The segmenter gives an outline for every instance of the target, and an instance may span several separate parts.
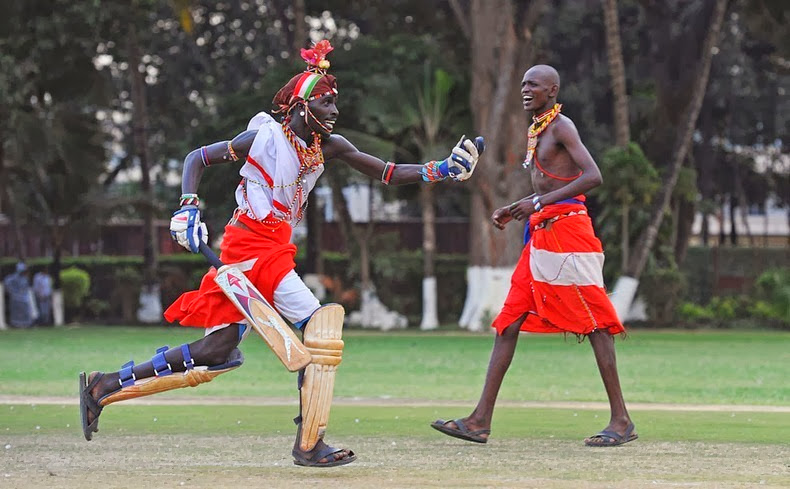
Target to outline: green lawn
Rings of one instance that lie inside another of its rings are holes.
[[[490,334],[347,332],[345,357],[335,385],[338,401],[332,409],[327,441],[356,450],[360,460],[347,467],[317,471],[293,467],[290,456],[297,405],[265,404],[267,398],[295,400],[295,374],[287,373],[257,337],[249,337],[243,346],[247,359],[244,367],[199,388],[169,392],[152,398],[174,401],[189,395],[193,401],[184,405],[118,403],[103,411],[99,430],[91,444],[82,439],[77,401],[77,371],[94,369],[113,370],[130,358],[144,362],[160,344],[176,345],[196,338],[202,331],[182,328],[71,327],[0,332],[0,395],[69,396],[60,404],[44,404],[29,400],[0,406],[0,462],[4,486],[21,488],[146,487],[162,486],[303,488],[306,484],[329,488],[480,487],[604,488],[619,487],[785,488],[790,484],[789,460],[790,412],[770,406],[790,406],[790,334],[774,332],[680,332],[632,331],[628,340],[618,342],[619,362],[627,401],[723,405],[717,410],[635,408],[630,411],[641,438],[616,449],[589,449],[580,440],[607,425],[607,408],[522,407],[502,403],[494,413],[491,443],[484,445],[471,444],[443,436],[427,426],[433,419],[465,416],[478,398],[492,343]],[[556,336],[523,336],[510,375],[505,379],[501,400],[604,401],[605,397],[589,345]],[[772,407],[748,411],[725,406],[733,403]]]
[[[102,415],[98,439],[114,436],[156,434],[225,435],[291,434],[296,432],[291,420],[297,414],[298,406],[210,406],[200,405],[178,406],[163,405],[147,406],[120,404],[110,406]],[[643,438],[655,441],[786,443],[790,434],[790,413],[753,413],[670,411],[639,411],[631,413]],[[427,425],[434,419],[465,415],[465,410],[457,407],[354,406],[338,405],[332,408],[331,420],[332,432],[347,437],[380,436],[419,438],[442,438]],[[497,440],[522,438],[576,440],[603,427],[609,418],[605,410],[588,410],[500,407],[495,412],[492,429]],[[76,405],[34,405],[0,405],[0,440],[6,435],[65,435],[80,436],[79,413]]]
[[[663,403],[790,405],[790,333],[778,332],[699,331],[688,332],[632,330],[627,340],[617,340],[618,360],[626,401]],[[475,402],[480,392],[493,339],[489,334],[397,332],[388,334],[353,330],[346,333],[346,348],[336,384],[336,397],[394,398]],[[13,330],[0,332],[0,395],[30,395],[75,396],[78,372],[82,370],[116,370],[130,358],[141,362],[149,359],[156,348],[164,344],[175,346],[198,338],[202,330],[172,327],[69,327],[54,329]],[[500,399],[518,401],[605,401],[605,397],[589,344],[578,344],[574,337],[522,335],[513,364],[502,388]],[[241,345],[246,357],[244,367],[197,389],[187,389],[167,395],[209,396],[294,397],[296,375],[286,372],[257,336],[252,335]]]

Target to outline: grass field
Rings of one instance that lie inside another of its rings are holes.
[[[130,358],[144,362],[158,346],[192,341],[200,331],[169,328],[71,327],[0,333],[0,435],[0,487],[148,487],[154,485],[205,487],[303,487],[309,484],[337,487],[790,487],[790,334],[774,332],[652,332],[636,330],[617,345],[623,387],[641,438],[637,442],[613,449],[583,448],[581,439],[605,426],[608,415],[604,394],[589,345],[556,336],[523,336],[501,394],[489,445],[475,445],[445,437],[428,428],[430,420],[467,415],[478,397],[493,340],[489,335],[347,332],[344,359],[338,378],[328,441],[355,449],[360,460],[346,467],[321,471],[292,467],[289,452],[295,430],[290,420],[295,414],[295,375],[285,371],[255,336],[244,342],[245,366],[204,386],[146,398],[155,404],[142,406],[142,400],[111,406],[102,414],[101,429],[90,444],[82,439],[75,402],[78,370],[114,370]]]

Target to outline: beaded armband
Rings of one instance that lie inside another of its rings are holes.
[[[239,160],[238,156],[237,155],[232,147],[232,142],[228,140],[227,145],[227,150],[231,160],[235,162]]]
[[[208,158],[206,146],[202,146],[200,149],[201,159],[204,166],[205,167],[211,166],[210,165],[209,158]]]
[[[199,206],[200,200],[197,194],[193,193],[189,193],[185,194],[181,194],[179,206],[183,206],[188,205]]]
[[[383,170],[381,177],[381,182],[385,185],[389,185],[391,179],[394,173],[395,163],[391,162],[387,162]]]
[[[434,160],[426,163],[423,166],[420,170],[420,172],[424,181],[430,183],[437,182],[445,179],[448,176],[443,174],[441,167],[441,163]]]

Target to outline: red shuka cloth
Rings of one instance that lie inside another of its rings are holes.
[[[607,329],[612,335],[625,331],[603,286],[597,263],[603,264],[602,246],[595,234],[584,204],[564,203],[550,205],[531,215],[529,224],[532,230],[531,238],[524,248],[511,280],[511,287],[502,310],[492,324],[499,334],[527,312],[526,318],[520,329],[524,331],[539,333],[573,333],[579,335],[586,335],[598,329]],[[530,264],[531,259],[542,260],[534,263],[545,276],[535,277]],[[556,217],[558,219],[536,230],[537,225]]]
[[[286,274],[295,268],[294,259],[297,249],[290,241],[292,227],[284,222],[276,228],[269,227],[240,213],[238,220],[247,226],[250,230],[243,229],[235,226],[226,225],[221,247],[220,259],[227,264],[232,264],[255,260],[251,270],[243,272],[272,305],[274,291]],[[164,316],[169,323],[177,321],[183,326],[208,328],[222,324],[239,322],[245,319],[214,281],[217,271],[212,266],[202,279],[199,290],[184,293],[165,311]]]

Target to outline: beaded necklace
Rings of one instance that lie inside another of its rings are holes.
[[[272,189],[283,189],[295,186],[297,187],[293,198],[288,207],[288,216],[293,217],[295,222],[291,225],[295,226],[301,221],[307,202],[300,206],[304,196],[304,189],[303,185],[306,181],[304,177],[318,170],[325,161],[321,149],[321,139],[318,134],[313,133],[314,138],[311,147],[305,147],[297,141],[297,137],[288,124],[290,120],[286,118],[281,125],[284,134],[296,153],[300,163],[299,173],[294,181],[288,184],[278,185],[261,182],[248,178],[243,179],[242,191],[244,195],[244,199],[248,201],[246,189],[246,182],[250,182],[260,186]],[[261,218],[254,217],[265,224],[278,225],[285,221],[278,219],[270,221]],[[296,216],[292,215],[294,207],[297,207]]]
[[[562,104],[557,103],[556,102],[552,108],[537,116],[533,116],[533,123],[529,126],[528,133],[528,145],[526,157],[522,165],[524,168],[528,168],[531,163],[534,156],[538,141],[539,136],[556,118],[561,113]]]

